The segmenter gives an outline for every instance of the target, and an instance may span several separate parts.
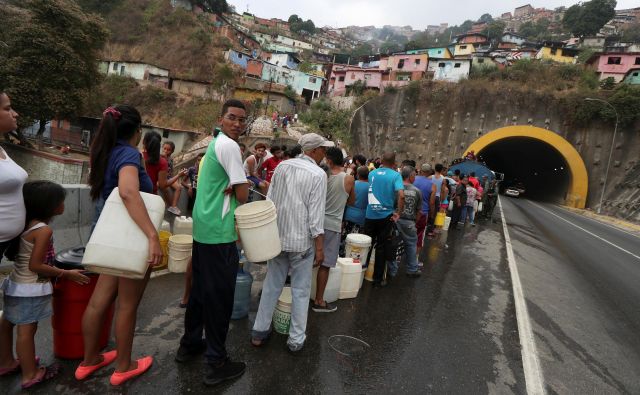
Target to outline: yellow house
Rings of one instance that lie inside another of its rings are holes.
[[[475,52],[475,48],[473,43],[459,43],[455,45],[454,54],[455,58],[459,57],[470,56]]]
[[[563,47],[564,43],[560,43],[544,42],[542,48],[537,52],[536,59],[553,61],[553,62],[574,64],[576,60],[580,50],[572,48],[567,48]]]

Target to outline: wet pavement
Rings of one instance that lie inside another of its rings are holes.
[[[183,275],[171,274],[151,280],[140,307],[133,356],[152,355],[155,359],[153,367],[143,376],[119,388],[112,388],[108,382],[111,369],[106,369],[85,382],[76,382],[72,375],[78,361],[58,361],[64,369],[59,377],[30,393],[172,393],[322,393],[526,393],[512,293],[501,224],[484,221],[479,226],[461,231],[451,230],[430,241],[423,251],[425,265],[423,277],[415,279],[405,277],[402,269],[388,287],[374,290],[366,280],[357,298],[337,301],[338,311],[332,314],[310,313],[307,331],[308,338],[302,355],[292,356],[286,351],[286,337],[275,334],[265,348],[255,349],[249,344],[249,334],[258,305],[260,288],[267,267],[253,264],[254,281],[250,317],[232,322],[227,343],[231,358],[247,362],[247,372],[239,379],[210,390],[201,383],[204,363],[200,361],[182,365],[173,360],[182,331],[184,310],[178,307],[184,284]],[[42,321],[37,337],[37,352],[46,364],[53,362],[50,321]],[[0,393],[19,393],[19,377],[0,378]]]

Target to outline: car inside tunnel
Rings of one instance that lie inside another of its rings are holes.
[[[502,192],[509,187],[523,187],[525,191],[522,197],[535,200],[558,203],[564,203],[571,181],[571,171],[562,154],[549,144],[537,139],[526,137],[509,137],[494,142],[482,149],[478,154],[491,170],[504,174],[504,181],[501,185]]]

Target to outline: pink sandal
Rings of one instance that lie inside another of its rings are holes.
[[[9,368],[0,368],[0,377],[20,372],[21,368],[19,362],[19,359],[16,359],[16,363],[17,361],[18,363],[15,367]],[[40,359],[37,355],[35,358],[36,364],[37,365],[39,365]]]
[[[51,379],[55,377],[59,372],[59,367],[54,364],[46,367],[40,368],[42,374],[31,380],[27,382],[22,384],[22,389],[27,389]]]

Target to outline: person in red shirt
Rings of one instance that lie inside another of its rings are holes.
[[[476,189],[478,189],[480,185],[480,183],[476,176],[475,172],[471,172],[469,177],[469,181],[473,186]]]
[[[145,164],[145,168],[147,173],[151,179],[153,186],[153,193],[157,195],[158,187],[163,189],[168,187],[167,179],[168,169],[168,162],[164,157],[160,155],[161,143],[161,138],[160,134],[154,131],[147,132],[143,139],[143,156]]]
[[[273,146],[270,151],[273,156],[266,160],[264,162],[259,170],[261,175],[266,171],[266,181],[270,183],[274,172],[279,163],[283,160],[284,151],[283,151],[282,147],[278,146]]]

